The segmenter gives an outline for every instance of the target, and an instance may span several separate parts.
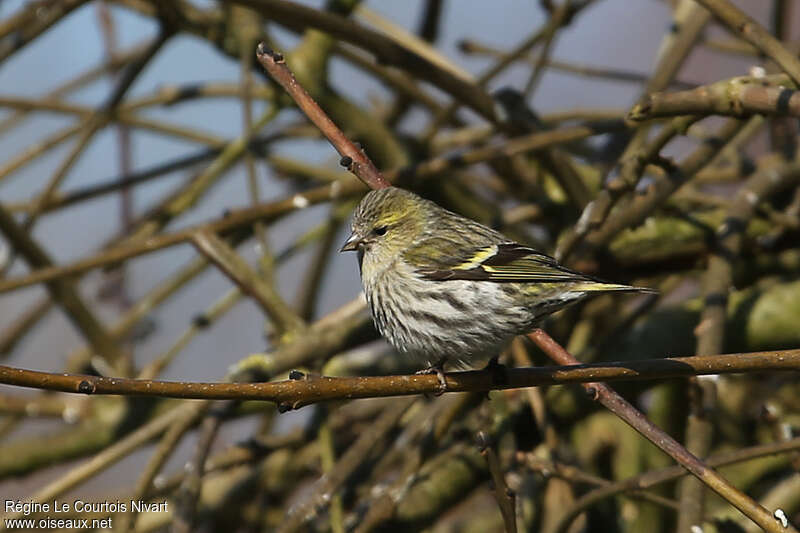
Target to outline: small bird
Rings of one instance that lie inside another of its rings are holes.
[[[596,293],[613,292],[655,292],[650,289],[607,283],[563,266],[554,259],[527,246],[514,242],[497,231],[447,210],[411,192],[394,187],[369,191],[356,208],[352,222],[352,233],[340,251],[357,251],[363,288],[376,328],[399,352],[411,355],[428,363],[425,372],[436,373],[443,384],[444,365],[473,368],[497,356],[516,335],[530,332],[543,317]]]

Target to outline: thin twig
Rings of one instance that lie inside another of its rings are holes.
[[[399,419],[413,403],[413,399],[406,399],[390,406],[377,419],[348,449],[336,464],[332,471],[319,481],[314,491],[299,505],[292,510],[279,530],[279,533],[289,533],[300,530],[306,522],[313,518],[339,488],[369,456],[371,450],[375,448],[378,442],[384,439],[389,431],[396,425]]]
[[[308,93],[297,81],[288,67],[282,54],[267,49],[263,43],[259,43],[256,57],[268,72],[287,92],[311,121],[317,126],[342,157],[342,164],[372,189],[384,188],[390,185],[371,161],[333,122]]]
[[[243,291],[251,296],[274,322],[281,334],[289,332],[298,332],[305,329],[305,323],[285,302],[272,285],[264,281],[234,249],[212,232],[200,231],[191,239],[195,246]]]
[[[485,458],[494,486],[495,499],[497,500],[505,527],[506,533],[516,533],[517,529],[514,494],[509,488],[506,483],[497,454],[489,441],[489,437],[481,431],[478,436],[478,440],[481,453]]]

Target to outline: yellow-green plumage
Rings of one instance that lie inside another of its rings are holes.
[[[417,356],[433,367],[445,362],[473,367],[498,354],[514,336],[528,332],[545,316],[597,292],[650,290],[604,282],[560,265],[553,258],[511,240],[490,228],[446,210],[408,191],[392,187],[369,192],[356,208],[352,224],[352,234],[342,250],[358,250],[364,291],[378,331],[399,351]]]

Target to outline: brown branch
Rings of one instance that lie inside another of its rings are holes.
[[[734,118],[723,124],[716,135],[714,143],[706,143],[699,147],[666,175],[655,177],[652,184],[644,194],[636,194],[625,207],[609,214],[602,225],[591,231],[586,236],[586,242],[593,247],[604,245],[623,230],[641,223],[661,205],[682,185],[712,161],[725,145],[732,141],[743,127],[742,123]]]
[[[544,478],[556,477],[577,485],[589,485],[598,489],[591,492],[597,492],[601,489],[616,486],[619,482],[613,482],[601,477],[596,476],[585,471],[581,467],[545,459],[537,456],[533,453],[517,452],[516,459],[532,470],[541,473]],[[625,496],[651,502],[673,510],[679,510],[679,505],[677,501],[634,487],[619,491],[625,493]],[[680,467],[674,467],[681,475],[688,475],[687,471]],[[551,529],[558,530],[564,528],[557,525]],[[566,517],[561,515],[559,522],[563,522]],[[576,505],[572,505],[568,511]],[[574,519],[574,514],[570,519]]]
[[[580,126],[567,127],[554,130],[532,133],[510,138],[503,144],[475,148],[462,154],[436,157],[430,159],[408,168],[388,171],[386,174],[393,182],[402,178],[425,178],[480,162],[488,162],[525,153],[543,150],[553,146],[581,140],[608,131],[598,127],[579,125]]]
[[[48,282],[47,287],[53,300],[57,302],[64,310],[72,323],[85,337],[96,353],[111,363],[122,363],[124,359],[124,350],[120,349],[88,306],[81,297],[76,289],[72,280],[66,279],[58,279]],[[16,221],[13,216],[0,205],[0,233],[4,234],[17,252],[24,257],[27,263],[33,268],[51,268],[52,261],[49,255]]]
[[[215,405],[215,409],[208,413],[202,421],[200,427],[194,455],[185,467],[186,474],[174,497],[176,507],[171,527],[172,533],[190,533],[195,529],[197,510],[205,472],[205,465],[213,443],[218,433],[223,418],[230,414],[240,403],[232,401]]]
[[[538,44],[545,35],[548,28],[550,28],[552,23],[548,24],[536,31],[516,45],[511,51],[501,57],[477,79],[474,82],[476,86],[482,88],[488,85],[489,82],[508,68],[512,64],[522,57],[528,54],[530,50]],[[454,101],[448,107],[444,108],[437,113],[422,135],[422,136],[429,144],[433,137],[441,128],[441,126],[445,124],[455,116],[460,106],[459,101]]]
[[[296,306],[299,316],[306,321],[313,318],[326,271],[331,260],[331,252],[339,248],[336,247],[339,230],[353,208],[353,202],[342,205],[333,204],[327,221],[323,225],[323,234],[313,252],[313,257],[302,279],[298,292]]]
[[[319,449],[319,454],[322,471],[325,476],[329,476],[336,465],[337,460],[334,433],[331,427],[331,409],[326,406],[321,408],[318,412],[320,420],[317,441]],[[343,495],[341,490],[328,490],[329,500],[329,512],[331,533],[345,533],[343,499]]]
[[[351,43],[373,54],[380,63],[400,67],[420,78],[425,80],[458,99],[481,115],[489,119],[493,118],[494,112],[490,97],[470,80],[464,79],[461,72],[444,64],[436,58],[421,53],[383,33],[371,29],[350,19],[325,11],[282,0],[235,0],[236,3],[246,5],[263,14],[269,19],[292,28],[315,28],[329,34],[336,39]]]
[[[149,238],[137,243],[118,246],[67,265],[43,267],[36,270],[28,275],[15,278],[0,280],[0,292],[6,291],[67,276],[72,276],[102,266],[178,244],[191,241],[196,232],[206,230],[217,233],[224,233],[239,227],[249,225],[258,220],[271,221],[289,212],[322,202],[353,194],[363,189],[362,185],[355,181],[350,182],[339,182],[315,188],[278,201],[232,211],[221,219],[182,230]]]
[[[703,295],[705,303],[697,330],[698,345],[697,350],[698,355],[712,355],[722,352],[723,346],[727,299],[734,280],[734,269],[742,249],[745,231],[759,204],[767,198],[790,186],[796,186],[800,181],[800,164],[782,164],[775,160],[766,162],[763,168],[753,174],[731,200],[722,224],[717,229],[715,236],[717,241],[713,247],[707,271],[703,278]]]
[[[379,80],[394,90],[398,99],[391,109],[386,112],[385,121],[387,125],[394,126],[404,111],[403,103],[418,103],[434,113],[440,112],[442,108],[440,103],[413,79],[396,70],[381,64],[375,63],[372,57],[365,51],[343,43],[336,43],[334,50],[336,54],[358,68],[373,75]],[[454,123],[461,124],[460,120],[454,118]]]
[[[195,405],[188,403],[174,408],[151,419],[129,434],[105,447],[90,460],[75,467],[36,492],[25,500],[43,502],[52,500],[65,492],[86,481],[130,454],[138,448],[146,444],[166,431],[171,427],[195,411]],[[5,513],[3,518],[7,520],[20,517],[22,513]]]
[[[506,533],[517,533],[517,526],[515,506],[515,497],[513,493],[506,484],[505,479],[498,456],[494,449],[489,437],[485,432],[479,432],[478,438],[481,454],[487,462],[487,466],[493,482],[495,497],[503,519]]]
[[[582,385],[592,397],[615,414],[676,461],[766,531],[773,533],[780,533],[787,530],[780,525],[769,511],[730,484],[727,480],[689,452],[672,437],[649,421],[644,415],[605,384],[587,382]],[[552,359],[560,364],[573,365],[580,363],[542,330],[536,330],[527,336]]]
[[[8,159],[0,168],[0,181],[4,180],[9,175],[60,144],[74,135],[81,131],[82,121],[59,130],[36,143],[23,150],[17,155]]]
[[[68,94],[73,91],[90,83],[107,73],[113,74],[129,62],[140,56],[148,45],[144,43],[140,43],[115,54],[105,62],[78,75],[48,92],[44,96],[45,101],[57,99]],[[0,122],[0,133],[5,133],[18,125],[27,116],[27,111],[19,110]]]
[[[675,118],[662,128],[651,142],[645,145],[632,141],[618,163],[618,175],[613,177],[586,207],[574,227],[569,230],[558,246],[555,256],[561,261],[565,261],[567,257],[587,234],[604,223],[612,209],[624,194],[633,190],[645,170],[646,166],[657,158],[662,148],[682,132],[684,132],[698,119],[693,117]],[[638,137],[647,138],[646,129],[639,129],[634,135],[634,139]]]
[[[280,84],[293,99],[310,120],[317,126],[342,157],[342,165],[346,167],[370,188],[375,189],[389,187],[390,183],[386,180],[368,157],[339,129],[302,86],[298,82],[288,67],[282,54],[273,51],[266,48],[264,43],[260,43],[257,48],[256,57],[272,78]]]
[[[191,399],[215,399],[258,400],[275,402],[287,408],[296,408],[318,402],[332,400],[435,393],[441,389],[436,375],[410,375],[359,377],[306,377],[298,373],[295,378],[286,381],[263,383],[222,383],[158,381],[51,373],[0,366],[0,383],[25,387],[74,393],[168,397]],[[455,372],[445,374],[448,392],[501,390],[535,386],[605,381],[679,378],[688,376],[765,371],[800,370],[800,349],[792,350],[645,360],[622,362],[563,366],[508,369],[508,379],[501,384],[495,383],[493,372],[479,371]]]
[[[223,146],[203,149],[188,155],[179,157],[144,169],[123,174],[104,180],[98,180],[96,183],[51,196],[41,208],[42,214],[111,193],[145,183],[151,180],[165,176],[179,170],[212,160],[223,152]],[[271,143],[284,137],[282,133],[252,138],[248,146],[249,151],[261,152]],[[8,208],[13,211],[28,211],[33,208],[29,202],[21,204],[8,204]],[[269,156],[271,161],[277,156]]]
[[[591,64],[570,62],[546,58],[543,65],[550,69],[589,78],[597,78],[612,81],[630,82],[640,84],[647,82],[649,76],[639,72],[613,68],[606,68]],[[506,57],[509,53],[493,47],[474,39],[464,39],[458,43],[459,50],[465,54],[474,55],[486,55],[496,58]],[[687,81],[673,80],[668,85],[677,89],[688,89],[698,85]],[[535,66],[538,62],[537,58],[528,55],[518,58],[523,61]]]
[[[368,430],[364,431],[337,462],[332,471],[320,480],[312,493],[291,511],[282,526],[278,529],[278,533],[291,533],[299,530],[323,508],[333,495],[375,450],[379,442],[385,439],[387,435],[395,426],[400,418],[412,404],[414,400],[407,399],[391,405],[370,425]]]
[[[689,475],[689,471],[678,465],[662,469],[649,471],[633,477],[614,482],[590,491],[574,502],[560,519],[553,531],[567,531],[572,521],[584,511],[595,503],[622,493],[647,489]],[[708,466],[716,468],[770,455],[790,452],[800,449],[800,437],[791,440],[759,445],[730,452],[716,454],[708,457],[705,461]],[[543,468],[553,471],[539,459],[529,454],[524,454],[524,460],[532,468],[538,470]]]
[[[776,62],[796,83],[800,83],[800,60],[788,50],[760,24],[727,0],[697,0],[697,2],[705,7],[719,20],[724,23],[735,36],[740,36]]]
[[[640,103],[633,107],[628,116],[629,120],[640,121],[661,117],[688,115],[718,115],[738,117],[746,117],[756,114],[775,116],[800,116],[800,98],[794,84],[784,75],[761,79],[749,77],[740,77],[701,86],[691,90],[666,93],[654,93],[646,96]]]
[[[685,446],[687,451],[700,458],[705,462],[711,449],[714,426],[713,424],[716,413],[716,387],[711,380],[700,380],[692,377],[688,385],[689,397],[689,413],[686,419],[685,430]],[[707,492],[705,484],[700,480],[691,476],[680,479],[677,490],[680,505],[676,529],[680,533],[691,533],[692,527],[702,521],[705,512]]]
[[[800,165],[780,165],[781,160],[769,160],[760,171],[753,174],[731,200],[724,220],[715,234],[716,242],[713,247],[707,270],[702,281],[702,290],[704,305],[696,330],[698,355],[715,355],[723,350],[728,299],[728,295],[733,285],[733,271],[739,259],[745,229],[754,215],[756,205],[783,188],[800,181]],[[704,458],[710,451],[713,436],[717,389],[713,381],[693,378],[690,383],[690,410],[686,425],[686,447],[691,453]],[[682,480],[679,485],[681,508],[679,516],[677,531],[688,532],[703,516],[705,505],[705,486],[696,479],[689,477]]]
[[[0,36],[5,36],[13,31],[17,34],[14,38],[4,38],[0,44],[0,62],[4,61],[31,42],[48,29],[70,13],[84,4],[88,0],[64,0],[60,2],[53,2],[43,6],[37,3],[29,4],[7,19],[0,24]]]
[[[225,218],[174,232],[151,237],[140,242],[115,246],[98,254],[79,260],[67,265],[41,268],[27,275],[8,279],[0,279],[0,293],[63,277],[82,273],[95,268],[190,241],[197,232],[206,230],[216,233],[222,233],[260,221],[269,222],[289,212],[327,201],[354,195],[362,191],[364,187],[355,180],[335,182],[299,193],[286,199],[229,212]],[[605,131],[584,125],[520,136],[498,146],[481,147],[456,157],[441,157],[433,158],[416,166],[387,172],[394,179],[415,177],[428,178],[449,170],[468,165],[546,148],[553,145],[579,140]]]
[[[710,14],[695,3],[691,2],[680,2],[674,12],[674,24],[662,39],[661,48],[653,74],[643,89],[643,94],[663,90],[670,83],[694,49],[695,42],[702,36],[702,32],[710,19]]]
[[[440,450],[440,443],[449,433],[449,429],[463,417],[474,406],[483,400],[481,393],[454,395],[436,402],[431,409],[424,409],[424,420],[420,419],[418,425],[408,426],[405,431],[396,438],[393,449],[384,454],[379,464],[375,466],[373,479],[378,479],[379,474],[395,468],[396,458],[401,455],[405,458],[401,471],[390,485],[374,495],[366,504],[368,510],[361,518],[357,527],[353,533],[369,533],[380,529],[384,524],[395,516],[399,504],[411,485],[419,480],[421,467]],[[421,445],[412,447],[407,444],[418,441]]]
[[[568,26],[578,10],[590,5],[593,0],[590,0],[574,5],[570,2],[560,4],[555,10],[551,12],[550,20],[544,30],[542,48],[534,62],[532,70],[522,92],[526,99],[530,99],[539,83],[544,72],[544,68],[556,43],[560,30]]]
[[[620,176],[610,182],[609,186],[600,191],[596,199],[587,205],[577,224],[577,228],[569,231],[558,247],[556,257],[562,262],[585,236],[591,245],[604,244],[623,228],[612,228],[612,235],[600,236],[601,228],[589,235],[588,231],[605,222],[612,208],[624,193],[633,188],[650,159],[655,158],[663,145],[670,141],[676,134],[682,132],[692,124],[690,120],[687,124],[685,117],[675,120],[661,131],[656,139],[647,148],[643,147],[649,137],[649,128],[640,127],[628,143],[620,159]],[[664,37],[661,51],[653,74],[643,90],[645,95],[665,88],[674,77],[692,50],[693,46],[710,17],[708,12],[694,3],[681,3],[675,13],[675,32]],[[632,213],[640,209],[630,205],[622,214],[632,216],[637,222],[652,211],[653,207],[641,207],[641,215]]]
[[[144,500],[147,494],[152,490],[153,481],[166,462],[176,450],[183,436],[192,429],[200,417],[204,415],[211,405],[211,402],[197,402],[192,404],[194,409],[176,422],[164,433],[156,449],[151,456],[136,484],[131,499],[136,500]],[[116,526],[123,532],[133,531],[138,511],[132,507],[120,518],[120,522]],[[186,472],[187,477],[190,472]]]
[[[273,286],[262,279],[250,266],[229,244],[212,232],[206,231],[199,231],[191,240],[198,250],[211,261],[245,293],[251,296],[261,308],[274,322],[281,334],[305,329],[305,323],[286,303]]]

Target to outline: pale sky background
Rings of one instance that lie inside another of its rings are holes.
[[[556,44],[552,58],[644,73],[651,71],[661,39],[671,22],[667,3],[654,0],[599,0],[575,19]],[[0,66],[0,95],[37,96],[104,60],[104,52],[95,6],[87,4]],[[544,22],[538,2],[527,0],[452,0],[447,3],[437,48],[467,70],[478,75],[491,61],[466,57],[458,52],[456,43],[467,36],[499,48],[510,49]],[[163,376],[167,379],[214,381],[224,375],[230,365],[246,355],[267,348],[262,333],[262,314],[245,300],[211,329],[195,338]],[[180,35],[169,41],[130,89],[128,96],[147,95],[162,85],[238,80],[239,65],[193,36]],[[62,262],[88,255],[118,228],[118,197],[111,195],[42,218],[34,234]],[[532,103],[538,112],[588,108],[628,108],[640,91],[634,84],[607,83],[551,72],[545,75]],[[137,361],[149,361],[171,345],[193,317],[229,289],[230,281],[211,270],[156,312],[157,332],[136,348]],[[48,371],[61,371],[67,354],[82,343],[60,311],[50,313],[42,325],[5,363]],[[242,129],[241,112],[235,100],[208,99],[164,108],[152,108],[147,114],[227,137],[237,136]],[[111,129],[99,134],[63,182],[65,191],[119,176],[116,137]],[[196,208],[169,225],[170,230],[218,217],[224,208],[249,204],[245,176],[241,165],[227,175]],[[131,260],[130,287],[134,300],[196,253],[185,245]],[[42,186],[70,150],[67,142],[41,160],[18,171],[0,185],[0,202],[24,201]],[[355,297],[360,289],[355,258],[350,254],[335,257],[323,293],[321,314]],[[71,123],[71,118],[40,113],[0,140],[0,161],[4,161],[50,133]],[[134,168],[141,169],[199,150],[197,146],[138,131],[133,136]],[[706,53],[691,58],[679,77],[697,82],[745,74],[747,66],[722,54]],[[336,59],[332,66],[332,85],[360,103],[388,93],[378,84]],[[124,49],[156,34],[149,20],[113,7],[120,48]],[[328,212],[321,206],[286,218],[269,237],[278,251]],[[366,5],[413,32],[424,3],[416,0],[399,2],[368,1]],[[79,496],[119,486],[119,476],[135,475],[147,455],[138,452],[75,493]],[[188,170],[135,188],[135,206],[140,212],[187,176]],[[0,295],[0,328],[44,291],[39,287]],[[284,142],[278,151],[297,157],[336,165],[336,153],[326,145],[287,146]],[[279,270],[281,291],[292,302],[299,274],[303,272],[307,256],[302,254]],[[22,482],[0,483],[1,496],[24,497],[54,472],[44,472]],[[102,319],[110,323],[118,311],[113,306],[96,302],[97,272],[86,276],[80,288],[87,301],[103,310]],[[112,85],[105,80],[71,95],[69,101],[98,106]],[[523,87],[529,69],[515,66],[498,78],[492,87]],[[284,189],[271,181],[267,167],[259,165],[263,199],[278,198]],[[0,0],[0,17],[5,18],[25,3],[21,0]],[[249,426],[242,422],[240,434],[221,434],[219,445],[236,441],[249,433]],[[274,31],[287,50],[297,39],[286,31]],[[168,471],[187,457],[178,453]],[[252,250],[244,246],[239,250],[252,257]],[[24,267],[18,264],[13,273],[24,273]],[[48,431],[45,424],[33,431]],[[297,117],[285,111],[288,120]]]

